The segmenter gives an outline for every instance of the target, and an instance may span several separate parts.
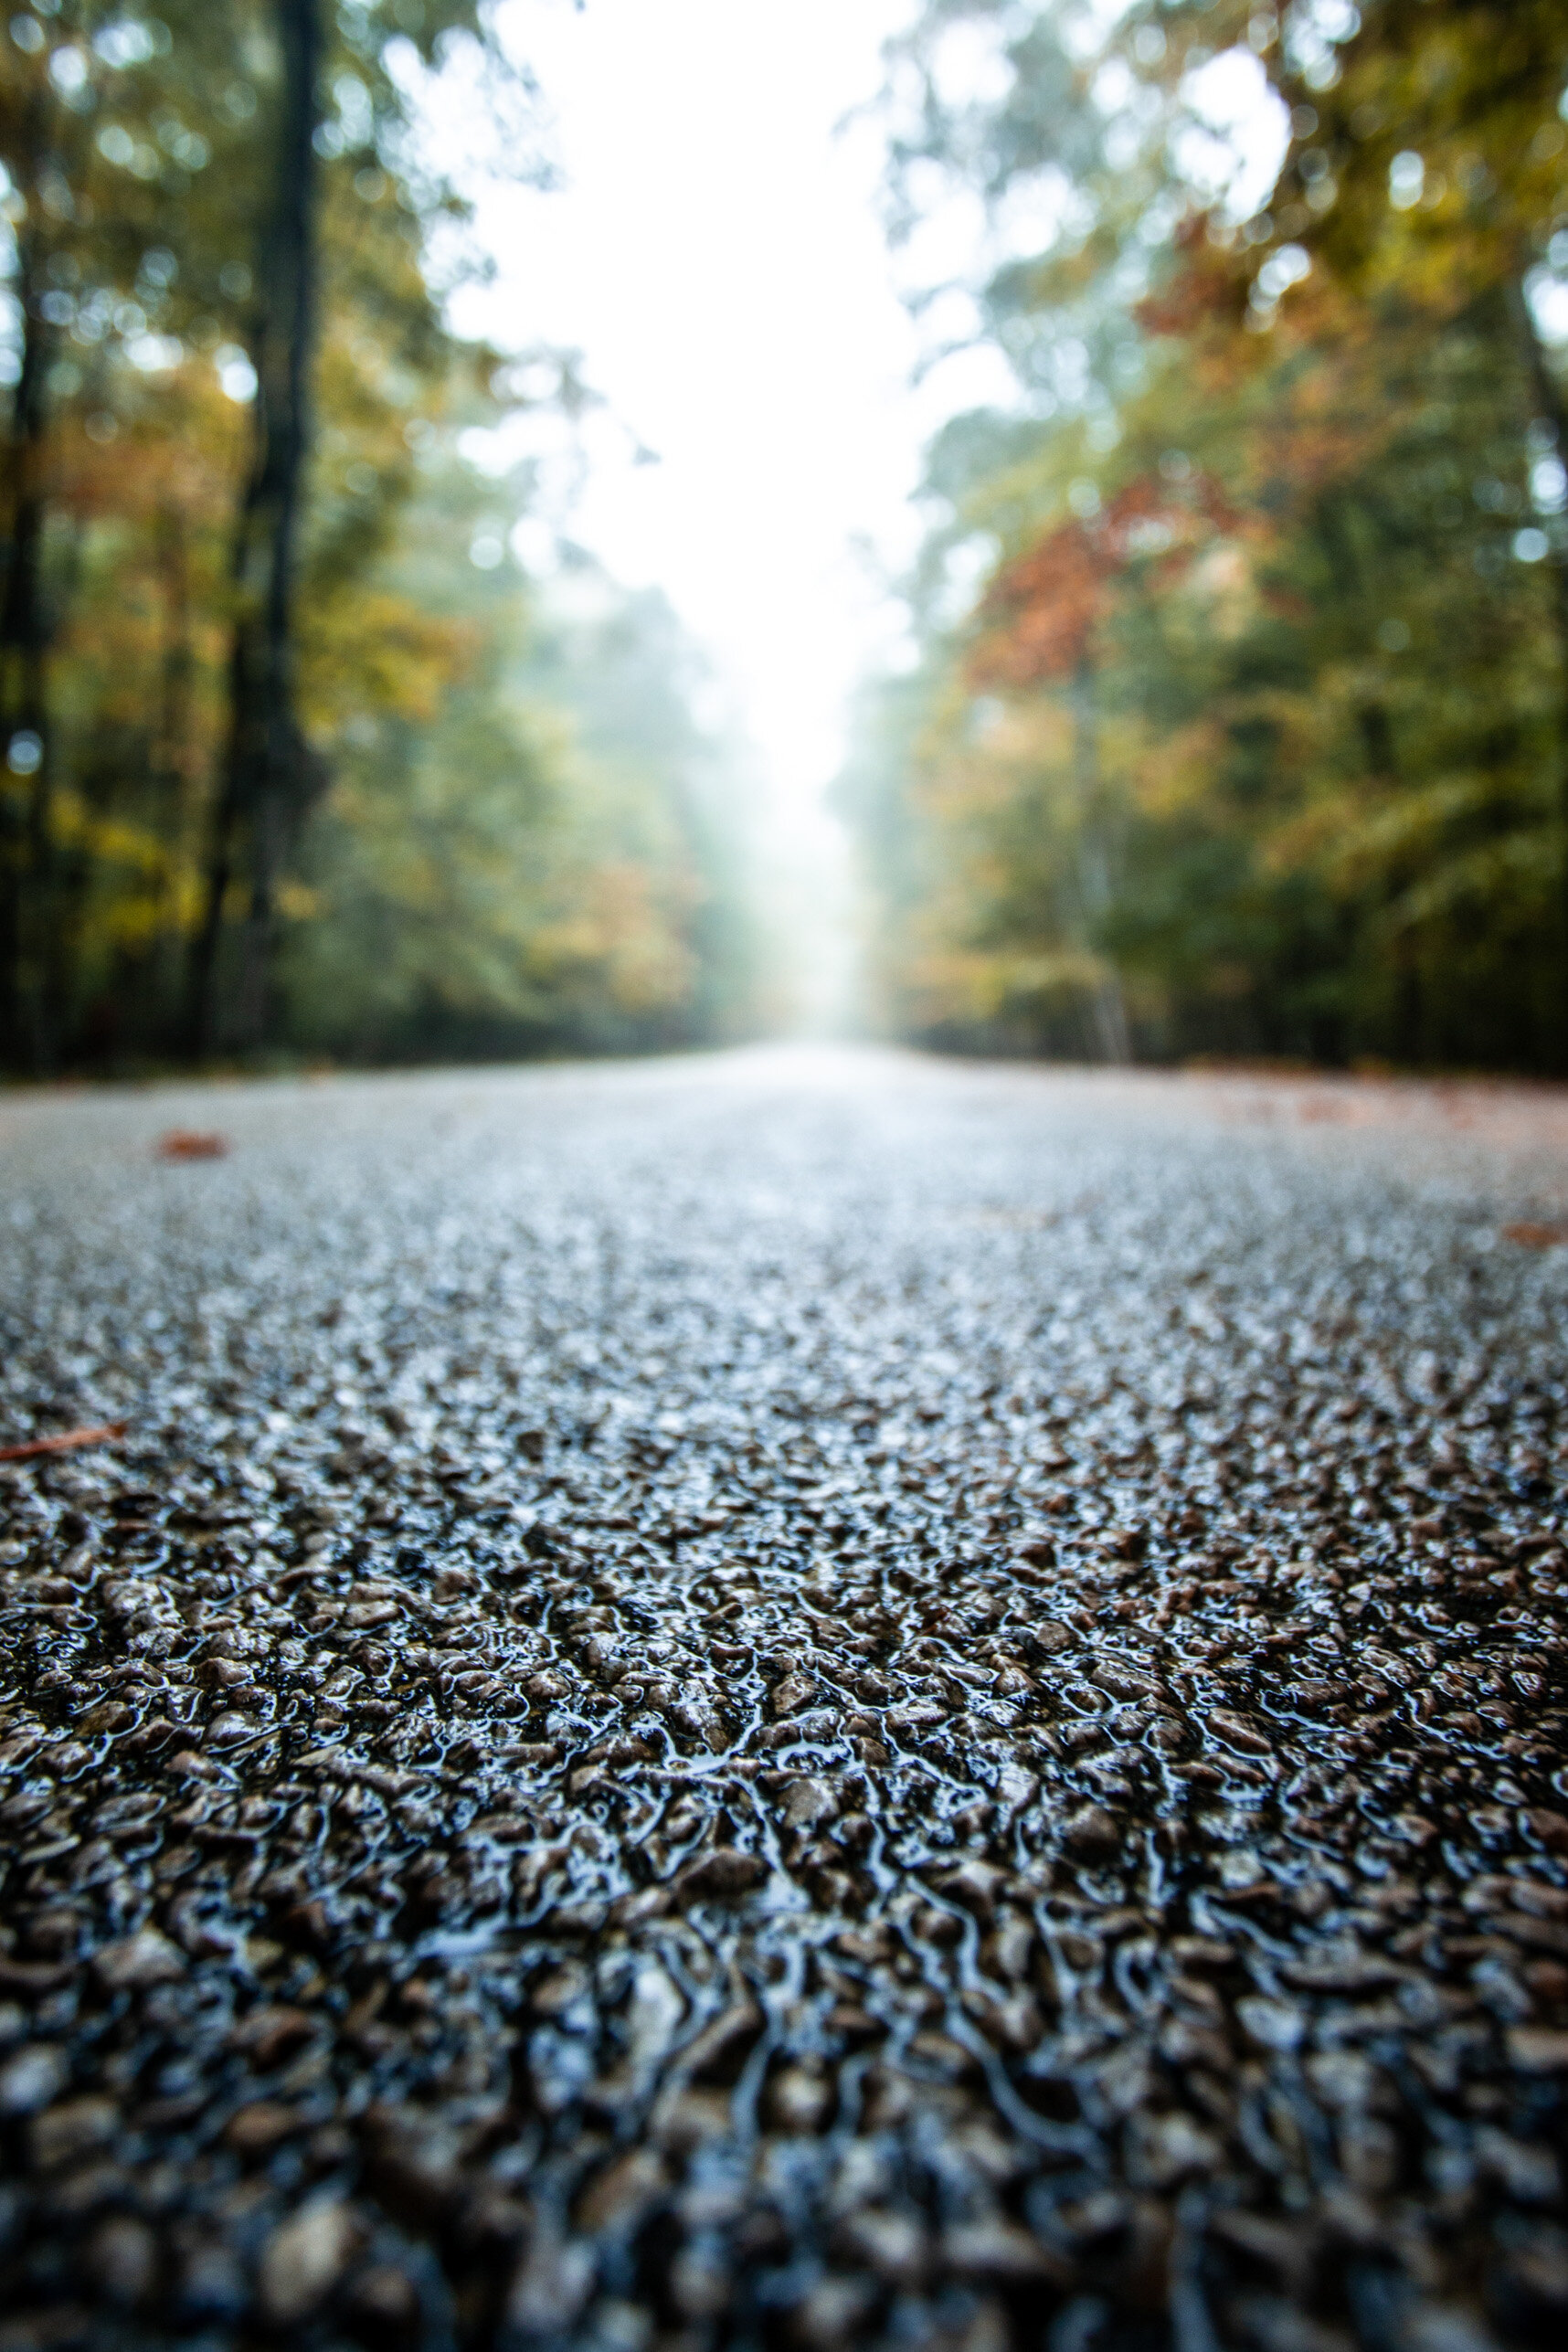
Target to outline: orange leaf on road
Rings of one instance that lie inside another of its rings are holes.
[[[79,1429],[0,1449],[0,1462],[16,1461],[66,1452],[94,1444],[111,1442],[122,1436],[128,1425],[122,1421],[100,1426]]]
[[[184,1161],[217,1159],[226,1156],[229,1150],[228,1139],[218,1133],[175,1128],[162,1136],[156,1147],[156,1154],[161,1159]]]

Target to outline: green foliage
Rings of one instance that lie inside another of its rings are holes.
[[[429,461],[380,590],[393,611],[414,609],[456,650],[460,669],[429,715],[382,694],[340,722],[337,786],[313,833],[304,875],[310,918],[297,923],[284,972],[293,1036],[312,1047],[360,1058],[574,1050],[625,1052],[690,1045],[739,1033],[756,1004],[732,763],[691,717],[696,663],[671,609],[656,591],[625,592],[587,557],[575,558],[547,595],[531,594],[510,562],[478,570],[468,549],[495,514],[498,490],[448,456]],[[413,660],[401,664],[403,694],[417,684]]]
[[[504,547],[528,485],[487,481],[457,453],[464,429],[497,423],[520,398],[497,355],[452,337],[441,294],[471,263],[459,197],[429,171],[412,137],[409,94],[421,72],[465,73],[511,170],[548,180],[532,84],[502,58],[481,0],[322,0],[315,131],[317,327],[308,344],[307,450],[293,585],[291,686],[308,773],[277,895],[278,954],[265,1015],[275,1047],[358,1054],[663,1045],[728,1033],[750,1006],[734,765],[694,727],[682,681],[692,664],[671,614],[599,586],[618,621],[588,628],[528,589]],[[38,4],[0,27],[0,140],[11,320],[0,323],[0,371],[14,386],[0,468],[0,1063],[22,1069],[164,1062],[188,1050],[192,969],[213,915],[215,1001],[240,994],[251,849],[223,810],[232,763],[237,646],[263,591],[247,514],[269,422],[254,387],[278,380],[280,321],[263,297],[285,90],[279,1]],[[540,354],[528,385],[552,374],[568,410],[584,397],[571,359]]]
[[[879,961],[889,1019],[916,1036],[992,1050],[1255,1054],[1552,1070],[1568,1056],[1568,630],[1562,359],[1546,329],[1568,261],[1567,26],[1559,9],[1368,1],[1363,10],[1135,6],[1106,36],[1083,8],[932,2],[895,60],[894,188],[906,195],[914,160],[978,191],[999,217],[1031,175],[1054,192],[1040,250],[1014,254],[972,290],[982,326],[1015,364],[1021,412],[961,421],[933,451],[932,486],[948,503],[917,582],[922,668],[871,701],[862,751],[843,791],[880,887]],[[1191,181],[1196,68],[1234,39],[1259,54],[1291,122],[1287,154],[1268,207],[1245,223]],[[986,550],[980,591],[956,612],[939,590],[951,556]],[[970,40],[968,93],[940,101],[956,26]],[[975,36],[991,39],[989,73],[972,73]]]

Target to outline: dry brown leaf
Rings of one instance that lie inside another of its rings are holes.
[[[0,1449],[0,1462],[16,1461],[62,1453],[90,1445],[111,1442],[122,1436],[128,1425],[122,1421],[100,1426],[79,1429]]]
[[[228,1139],[220,1133],[177,1128],[167,1132],[160,1139],[156,1147],[156,1156],[166,1160],[189,1161],[217,1159],[227,1156],[230,1148]]]

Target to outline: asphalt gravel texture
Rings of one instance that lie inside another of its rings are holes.
[[[1568,2334],[1568,1748],[1564,1743],[1568,1097],[1552,1092],[963,1066],[871,1053],[768,1053],[637,1065],[0,1097],[0,1446],[123,1419],[122,1440],[0,1466],[0,2347],[368,2347],[370,2352],[826,2352],[860,2344],[983,2352],[1482,2352]]]

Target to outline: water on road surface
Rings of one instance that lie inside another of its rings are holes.
[[[1568,2025],[1563,1468],[1568,1107],[1549,1093],[959,1067],[885,1054],[770,1053],[673,1063],[5,1098],[0,1445],[123,1418],[122,1443],[1,1467],[0,2346],[601,2347],[605,2352],[878,2344],[1065,2352],[1456,2352],[1561,2341],[1568,2294],[1562,2175]],[[169,1129],[220,1133],[226,1157],[158,1157]]]

